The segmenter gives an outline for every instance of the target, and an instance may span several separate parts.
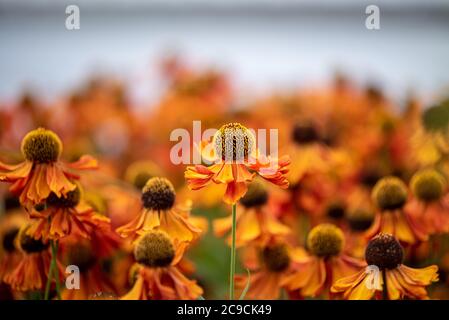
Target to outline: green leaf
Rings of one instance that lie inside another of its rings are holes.
[[[250,287],[250,271],[247,269],[246,268],[248,279],[247,277],[247,281],[245,287],[240,296],[239,300],[243,300],[245,297]]]

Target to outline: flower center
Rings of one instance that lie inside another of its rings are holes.
[[[47,205],[67,208],[71,208],[76,206],[80,202],[81,196],[81,190],[79,185],[77,183],[77,187],[74,190],[67,192],[66,196],[59,197],[58,198],[56,194],[52,192],[49,196],[46,201]]]
[[[431,169],[426,169],[415,173],[411,180],[411,188],[414,195],[419,199],[423,201],[428,202],[434,201],[440,199],[444,192],[446,185],[445,177],[435,170]]]
[[[276,244],[274,245],[268,246],[263,249],[261,253],[261,257],[263,262],[268,270],[275,272],[281,272],[285,270],[289,267],[290,263],[290,259],[287,248],[285,244]]]
[[[365,258],[368,265],[375,265],[381,269],[393,269],[403,262],[403,250],[401,246],[397,240],[393,236],[389,234],[381,233],[372,239],[368,244],[365,253]]]
[[[364,231],[368,229],[371,225],[374,219],[374,213],[371,211],[366,209],[360,208],[356,209],[348,212],[346,216],[347,219],[350,227],[353,231]]]
[[[340,219],[344,217],[346,208],[345,207],[344,203],[338,201],[329,204],[326,209],[326,213],[328,217],[335,219]]]
[[[324,257],[332,256],[337,255],[341,252],[344,244],[344,235],[341,229],[331,224],[320,224],[312,229],[309,234],[307,240],[307,247],[314,255]]]
[[[309,144],[315,142],[319,140],[319,135],[318,131],[314,125],[310,122],[303,122],[299,123],[296,123],[293,128],[292,131],[292,140],[299,144]]]
[[[266,189],[263,184],[257,181],[254,181],[249,185],[247,193],[240,199],[240,203],[246,208],[255,207],[261,206],[267,203],[268,197],[268,193]]]
[[[173,260],[175,256],[175,252],[173,244],[171,240],[168,235],[164,232],[160,231],[153,231],[144,235],[138,243],[135,248],[134,253],[135,258],[137,262],[151,268],[162,267],[166,267],[170,265]]]
[[[38,163],[48,163],[57,161],[62,151],[62,143],[59,137],[52,131],[41,128],[31,131],[23,138],[22,143],[21,149],[24,156],[27,160]]]
[[[238,123],[231,123],[223,126],[217,132],[214,137],[214,145],[216,153],[223,160],[231,162],[232,161],[240,161],[248,159],[249,154],[251,154],[255,145],[255,140],[254,136],[249,129]]]
[[[17,228],[13,228],[9,230],[5,233],[5,234],[2,241],[3,248],[6,252],[10,253],[16,250],[14,242],[16,237],[19,232],[19,229]]]
[[[402,208],[406,202],[407,198],[407,190],[406,186],[400,179],[396,177],[390,176],[391,177],[386,177],[377,182],[373,189],[372,193],[372,197],[374,202],[382,211],[387,210],[393,210]]]
[[[97,260],[93,252],[90,244],[85,242],[78,242],[70,245],[67,251],[67,260],[69,265],[76,265],[82,273],[88,270],[96,264]]]
[[[141,197],[144,207],[148,209],[160,211],[161,210],[167,210],[173,207],[175,200],[175,191],[173,186],[170,181],[165,178],[156,177],[149,179],[142,190],[142,195]]]
[[[30,236],[26,234],[28,227],[25,227],[19,231],[18,238],[19,236],[19,242],[20,248],[24,251],[29,254],[34,253],[41,252],[45,250],[49,247],[49,243],[44,243],[41,239],[37,240]]]

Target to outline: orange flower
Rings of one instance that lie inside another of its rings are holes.
[[[279,221],[271,212],[268,203],[268,193],[264,185],[257,181],[253,181],[249,186],[248,192],[240,199],[241,209],[237,210],[237,214],[236,219],[237,223],[236,232],[236,246],[239,247],[251,244],[265,245],[272,237],[281,236],[285,236],[290,233],[290,229]],[[215,236],[222,236],[230,231],[232,226],[232,215],[228,217],[216,219],[213,223]],[[228,236],[228,241],[232,240]]]
[[[404,210],[417,224],[423,225],[428,234],[445,233],[449,232],[449,195],[445,194],[447,187],[446,180],[442,175],[435,170],[431,169],[425,169],[420,171],[419,171],[412,177],[410,186],[414,195],[413,199],[407,204]]]
[[[424,241],[428,239],[428,235],[424,228],[417,223],[404,211],[404,207],[407,201],[408,194],[406,185],[398,178],[390,176],[383,178],[377,182],[372,192],[373,201],[379,210],[376,214],[373,224],[367,232],[366,237],[370,239],[379,233],[390,233],[400,241],[409,244],[414,244],[420,241]]]
[[[127,224],[118,228],[117,233],[126,238],[131,236],[135,240],[141,235],[154,229],[159,229],[165,231],[173,239],[177,241],[183,241],[190,242],[198,238],[202,230],[197,227],[189,220],[189,216],[191,204],[189,203],[183,206],[179,205],[175,207],[175,201],[176,195],[172,184],[167,179],[156,177],[148,180],[142,191],[142,200],[143,208],[142,212]]]
[[[93,238],[94,234],[96,238],[90,241],[77,235],[72,235],[61,240],[60,244],[61,254],[67,265],[74,265],[78,267],[80,272],[79,284],[79,288],[69,289],[64,289],[61,293],[62,300],[85,300],[99,293],[112,294],[116,294],[116,289],[112,281],[108,278],[106,273],[102,270],[101,259],[111,256],[112,252],[102,250],[102,245],[100,241],[105,237],[97,230],[91,234]],[[118,247],[118,242],[115,246]]]
[[[305,297],[314,297],[327,292],[334,281],[357,271],[366,265],[363,261],[350,257],[343,253],[344,241],[344,236],[342,230],[335,226],[330,224],[321,224],[312,229],[309,234],[307,240],[307,246],[310,254],[306,254],[298,260],[294,266],[295,272],[285,280],[286,287],[289,292],[294,292],[298,291],[300,296]]]
[[[58,197],[52,192],[46,200],[46,207],[40,211],[35,207],[31,209],[30,216],[32,219],[31,226],[26,233],[36,239],[42,239],[46,242],[49,240],[57,240],[71,234],[77,234],[86,238],[90,238],[90,228],[109,228],[109,218],[97,213],[90,207],[83,203],[82,199],[80,186],[77,185],[74,190],[67,192],[66,197]]]
[[[392,235],[386,234],[380,234],[371,240],[366,249],[365,255],[368,267],[354,274],[341,279],[335,282],[331,289],[332,292],[337,294],[348,300],[368,300],[374,297],[395,300],[406,298],[413,299],[429,299],[425,287],[438,280],[438,267],[434,265],[420,269],[416,269],[408,267],[402,264],[403,256],[403,250],[399,243]]]
[[[246,299],[270,300],[279,298],[281,294],[281,290],[285,287],[285,283],[292,270],[292,264],[296,259],[304,254],[301,248],[293,248],[282,242],[274,241],[261,247],[257,246],[246,247],[246,257],[244,257],[244,261],[248,269],[252,270],[250,277],[250,285],[245,297]],[[248,280],[248,275],[236,275],[236,288],[241,292],[246,285]]]
[[[53,192],[59,197],[64,196],[70,191],[74,190],[76,186],[70,179],[76,179],[80,178],[74,172],[74,170],[88,169],[97,168],[97,161],[91,157],[86,155],[81,157],[77,162],[69,164],[60,161],[59,158],[62,151],[62,144],[58,136],[52,131],[40,128],[28,133],[22,140],[22,153],[26,161],[16,165],[8,165],[0,162],[0,181],[5,181],[11,183],[10,191],[15,195],[19,196],[20,202],[24,205],[34,205],[40,203],[44,200]]]
[[[176,243],[176,247],[166,232],[160,231],[151,231],[143,236],[136,245],[134,252],[135,258],[138,264],[131,271],[136,272],[133,275],[134,284],[131,290],[120,299],[125,300],[192,300],[196,299],[202,295],[203,291],[194,281],[187,279],[179,270],[176,266],[182,257],[182,252],[184,252],[183,244]]]
[[[237,123],[223,125],[215,135],[212,142],[203,149],[203,157],[214,164],[208,167],[203,165],[199,165],[188,167],[185,173],[189,188],[193,190],[201,189],[212,182],[218,184],[225,184],[227,188],[224,197],[225,203],[234,204],[247,192],[247,184],[253,180],[255,173],[257,173],[263,178],[283,188],[287,188],[289,184],[285,176],[288,171],[287,167],[291,161],[286,157],[279,159],[273,159],[260,155],[255,148],[255,137],[247,128]]]
[[[14,269],[4,275],[3,280],[6,283],[10,285],[13,290],[22,291],[38,290],[43,289],[48,277],[48,272],[52,258],[48,248],[49,244],[45,244],[40,240],[35,240],[26,234],[26,230],[29,226],[24,226],[19,232],[15,239],[17,248],[21,251],[22,255],[20,262],[16,265]],[[64,272],[60,262],[56,259],[56,264],[59,269],[59,275],[62,276]]]

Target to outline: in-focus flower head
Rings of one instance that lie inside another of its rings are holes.
[[[441,198],[446,188],[446,181],[443,175],[437,171],[433,169],[424,169],[414,174],[412,178],[410,183],[411,189],[414,195],[420,200],[426,202],[430,202]]]
[[[403,259],[403,250],[400,244],[391,234],[381,233],[370,241],[367,246],[365,253],[365,258],[368,265],[374,265],[381,269],[391,269],[395,268],[402,263]]]
[[[407,192],[407,188],[403,181],[397,177],[389,176],[390,177],[385,177],[378,181],[374,187],[372,193],[373,200],[379,209],[384,210],[393,210],[402,208],[406,202],[408,196]]]
[[[290,163],[289,157],[285,157],[278,159],[263,155],[255,148],[255,137],[251,131],[239,123],[231,123],[223,126],[217,131],[212,140],[206,147],[201,144],[202,157],[213,164],[209,166],[199,165],[186,167],[185,177],[191,190],[198,190],[206,186],[211,183],[227,185],[224,197],[224,201],[230,204],[234,204],[246,194],[248,185],[253,179],[256,173],[266,180],[271,182],[282,188],[288,188],[289,183],[285,176],[288,171],[287,167]],[[212,152],[207,154],[207,150]]]
[[[216,133],[213,140],[215,151],[218,157],[225,161],[231,161],[229,162],[248,160],[249,155],[254,151],[255,145],[255,138],[251,131],[239,123],[228,123],[230,124],[223,125]]]
[[[320,224],[312,229],[308,235],[307,240],[307,247],[311,253],[317,256],[324,257],[332,256],[337,255],[342,251],[344,244],[344,235],[341,229],[334,225],[330,224]]]

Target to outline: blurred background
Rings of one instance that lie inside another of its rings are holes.
[[[385,91],[399,99],[408,90],[417,90],[426,98],[445,87],[449,81],[449,40],[449,2],[442,0],[418,1],[301,0],[262,0],[230,1],[182,0],[156,1],[133,0],[129,1],[2,0],[0,4],[0,98],[12,100],[25,88],[49,99],[69,90],[94,73],[107,72],[133,83],[131,94],[134,101],[156,101],[161,93],[161,85],[154,67],[163,54],[177,52],[192,65],[216,66],[230,75],[240,96],[276,89],[311,85],[329,80],[336,70],[343,70],[357,81],[381,83]],[[381,12],[381,30],[372,31],[365,29],[365,7],[370,4],[377,4]],[[70,4],[79,5],[81,15],[81,30],[69,31],[65,28],[65,7]]]
[[[290,142],[293,114],[312,119],[329,130],[323,145],[344,146],[355,136],[357,152],[364,153],[361,162],[381,163],[392,139],[389,131],[394,123],[399,133],[392,150],[402,156],[399,167],[408,174],[417,168],[411,161],[408,138],[417,131],[407,116],[392,114],[407,105],[414,111],[415,104],[406,99],[419,97],[419,112],[445,96],[449,87],[449,0],[374,1],[354,0],[164,0],[155,1],[133,0],[0,0],[0,154],[4,159],[20,159],[20,142],[25,133],[41,125],[56,131],[64,142],[64,159],[77,159],[81,153],[91,153],[99,158],[103,175],[94,176],[93,192],[101,189],[108,201],[108,211],[121,209],[110,195],[109,186],[114,183],[121,187],[131,163],[149,159],[161,167],[161,172],[172,180],[182,199],[186,195],[183,165],[174,167],[168,156],[170,148],[169,134],[173,128],[190,128],[193,120],[201,119],[205,127],[219,127],[224,123],[238,120],[259,127],[280,128],[280,135]],[[207,235],[189,254],[196,265],[195,277],[206,288],[205,298],[221,298],[225,296],[228,274],[228,248],[223,240],[213,236],[210,228]],[[216,203],[221,201],[221,196],[204,196],[201,192],[196,194],[194,214],[205,216],[210,220],[229,212],[229,208]],[[369,30],[365,27],[366,7],[372,3],[380,7],[380,30]],[[78,5],[80,10],[80,30],[68,31],[65,26],[67,5]],[[445,118],[445,127],[449,122],[449,105],[430,120]],[[303,88],[321,88],[313,94],[298,91]],[[250,114],[234,112],[240,108],[253,107]],[[359,121],[362,116],[370,116],[375,113],[375,121]],[[152,115],[147,117],[134,117],[134,110]],[[345,81],[335,75],[345,75],[352,83],[346,87]],[[132,194],[140,201],[140,189],[133,190]],[[341,122],[344,134],[335,138]],[[366,135],[368,125],[374,134]],[[366,143],[366,136],[377,143]],[[395,173],[397,168],[388,166]]]

